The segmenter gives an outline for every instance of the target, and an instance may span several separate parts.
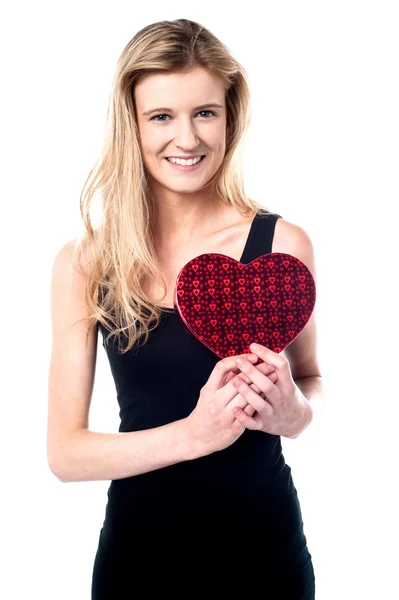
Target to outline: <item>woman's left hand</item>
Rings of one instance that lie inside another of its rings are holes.
[[[261,390],[265,400],[238,376],[232,383],[255,412],[251,417],[245,411],[238,407],[232,408],[235,418],[248,429],[261,431],[290,438],[297,437],[309,423],[311,408],[307,399],[293,380],[289,363],[286,358],[266,347],[261,345],[256,350],[251,344],[250,349],[252,353],[258,356],[261,360],[275,368],[277,375],[277,380],[273,383],[267,375],[261,373],[257,367],[245,359],[236,360],[237,367]]]

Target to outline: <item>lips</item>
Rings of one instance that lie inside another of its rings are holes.
[[[171,156],[172,157],[165,157],[166,160],[168,160],[172,158],[179,158],[181,160],[188,160],[193,159],[198,157],[199,156],[187,158],[183,158]],[[204,159],[206,155],[201,155],[201,160],[203,160]]]

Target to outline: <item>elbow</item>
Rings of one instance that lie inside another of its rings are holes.
[[[60,481],[64,483],[65,482],[66,482],[63,476],[57,466],[52,464],[48,463],[49,468],[52,474]]]
[[[67,476],[65,468],[62,467],[61,461],[57,458],[53,456],[48,453],[47,458],[48,466],[51,472],[59,481],[63,483],[67,483],[71,481]]]
[[[71,447],[68,438],[58,435],[53,437],[48,436],[47,441],[47,460],[48,466],[51,472],[57,479],[63,483],[71,482],[74,480],[71,476]]]

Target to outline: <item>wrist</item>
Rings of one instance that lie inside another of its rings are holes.
[[[188,416],[180,421],[182,428],[182,441],[184,452],[186,456],[186,460],[193,460],[203,456],[207,453],[204,452],[203,445],[197,437],[194,432],[192,425],[191,419],[191,415]]]
[[[294,439],[298,437],[310,424],[313,418],[313,409],[310,403],[302,393],[301,395],[300,404],[301,408],[300,415],[291,433],[287,437]]]

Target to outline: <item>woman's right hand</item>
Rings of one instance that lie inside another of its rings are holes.
[[[218,360],[206,383],[201,389],[199,398],[196,407],[187,418],[187,423],[192,438],[198,449],[199,456],[204,456],[228,447],[236,441],[243,433],[245,429],[234,417],[232,410],[235,406],[239,406],[252,417],[254,411],[237,391],[232,382],[237,376],[243,379],[257,393],[261,392],[237,366],[235,361],[241,355],[237,355]],[[277,378],[275,367],[262,362],[255,367],[275,382]],[[255,354],[242,354],[253,364],[257,363],[258,358]]]

